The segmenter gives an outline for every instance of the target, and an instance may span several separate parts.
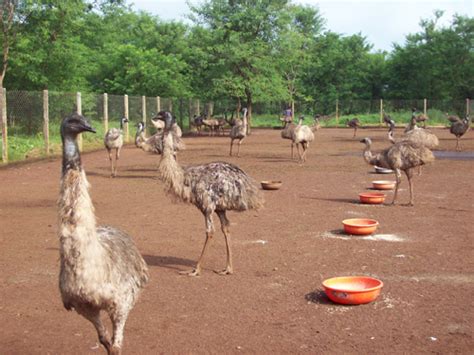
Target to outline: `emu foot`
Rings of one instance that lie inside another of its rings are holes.
[[[415,205],[411,202],[408,203],[404,204],[403,205],[403,206],[408,207],[412,207]]]
[[[234,274],[233,273],[233,272],[232,268],[228,267],[225,269],[220,271],[216,270],[214,272],[218,274],[223,276],[228,275]]]
[[[200,270],[199,270],[195,268],[195,269],[183,271],[180,271],[179,274],[184,275],[190,276],[193,277],[200,276]]]

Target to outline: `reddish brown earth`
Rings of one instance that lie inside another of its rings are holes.
[[[424,169],[422,177],[415,176],[415,207],[368,206],[357,203],[358,194],[371,186],[371,181],[394,177],[390,175],[377,175],[362,161],[360,137],[373,137],[375,150],[388,146],[385,128],[359,130],[356,140],[349,129],[323,129],[317,133],[304,166],[289,159],[289,141],[281,140],[279,130],[256,130],[242,145],[241,158],[228,157],[228,137],[186,137],[187,150],[180,154],[179,161],[184,164],[223,160],[236,163],[257,180],[279,179],[284,183],[279,191],[265,191],[266,207],[258,212],[231,213],[235,275],[220,276],[211,271],[225,266],[225,244],[219,228],[206,256],[202,276],[195,278],[179,275],[178,271],[191,268],[199,256],[204,240],[204,219],[194,206],[174,202],[164,193],[162,183],[156,179],[157,156],[149,155],[131,146],[124,149],[117,179],[108,178],[108,162],[105,151],[83,154],[83,163],[92,187],[91,192],[99,222],[120,227],[132,235],[149,266],[151,278],[126,324],[124,354],[186,353],[444,353],[473,353],[474,262],[473,221],[474,132],[469,132],[462,140],[463,149],[472,159],[440,159]],[[10,166],[0,170],[0,316],[0,354],[101,354],[93,326],[80,316],[63,308],[58,291],[59,260],[56,214],[59,181],[60,159]],[[376,302],[358,306],[342,306],[331,303],[322,292],[321,283],[324,279],[343,275],[369,275],[382,279],[385,286]],[[360,237],[338,238],[343,219],[359,216],[375,218],[381,223],[377,233],[397,236],[401,241],[368,240]],[[435,129],[440,139],[440,150],[454,151],[455,141],[446,129]],[[402,204],[408,201],[407,181],[404,175],[399,200]]]

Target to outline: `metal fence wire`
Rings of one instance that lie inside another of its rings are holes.
[[[171,98],[117,95],[90,93],[23,91],[5,91],[6,109],[2,109],[2,144],[0,148],[3,162],[8,162],[8,153],[14,156],[14,160],[23,159],[28,156],[28,152],[35,149],[49,154],[49,136],[43,131],[47,128],[52,137],[52,144],[60,145],[58,134],[61,120],[71,113],[80,110],[84,116],[90,119],[98,130],[97,136],[87,135],[85,139],[86,148],[99,146],[106,128],[119,127],[121,118],[128,115],[129,123],[128,128],[130,143],[133,139],[138,122],[145,122],[148,134],[153,134],[155,130],[151,123],[151,118],[159,111],[171,111],[185,133],[193,129],[193,116],[202,114],[215,117],[230,117],[240,107],[246,106],[244,102],[237,103],[235,99],[224,98],[208,102],[187,98]],[[462,117],[472,112],[474,104],[473,100],[452,100],[420,99],[398,100],[353,100],[307,100],[294,102],[295,118],[300,115],[311,116],[318,114],[325,120],[335,123],[331,119],[336,118],[336,124],[345,124],[337,118],[364,115],[373,123],[375,118],[380,118],[382,109],[398,123],[409,122],[412,108],[416,108],[418,112],[426,112],[430,118],[434,117],[439,122],[443,122],[447,114]],[[286,102],[279,101],[255,102],[252,107],[252,115],[263,116],[269,121],[275,122],[290,105]],[[38,146],[43,139],[46,146],[42,151]],[[103,111],[106,106],[107,112]]]

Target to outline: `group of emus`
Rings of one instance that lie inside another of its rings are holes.
[[[59,209],[60,268],[59,285],[64,308],[75,311],[94,324],[100,342],[110,354],[121,354],[125,322],[139,295],[149,278],[147,266],[130,236],[118,229],[108,226],[98,226],[89,192],[89,184],[82,166],[77,141],[78,133],[95,131],[84,116],[75,113],[65,118],[60,126],[63,146],[62,175],[58,205]],[[170,113],[162,110],[151,120],[158,132],[146,138],[143,122],[138,124],[135,145],[145,151],[161,155],[158,173],[167,190],[180,200],[194,204],[205,217],[206,237],[201,254],[195,267],[185,273],[191,276],[200,276],[202,263],[209,243],[215,232],[213,214],[217,214],[226,244],[226,268],[217,273],[224,275],[233,274],[233,269],[229,221],[226,211],[243,211],[260,208],[264,202],[262,194],[255,181],[236,165],[224,162],[219,162],[183,167],[177,161],[177,153],[184,148],[181,130]],[[438,143],[437,137],[427,130],[414,126],[398,139],[394,138],[394,124],[388,117],[389,138],[393,145],[375,155],[371,151],[371,138],[364,138],[361,142],[365,143],[364,158],[367,163],[395,170],[397,182],[392,204],[396,199],[402,171],[406,173],[410,186],[410,204],[413,204],[412,172],[415,167],[424,165],[434,160],[432,150]],[[317,118],[312,126],[304,125],[302,116],[298,123],[286,122],[281,132],[282,138],[291,140],[291,152],[296,143],[300,161],[304,163],[309,144],[314,140],[314,132],[320,127]],[[113,128],[106,133],[104,142],[109,154],[112,178],[117,175],[117,163],[123,143],[122,126],[129,121],[125,117],[121,121],[121,129]],[[238,141],[237,157],[240,152],[240,145],[247,135],[247,113],[245,109],[242,119],[233,120],[230,132],[230,155],[233,155],[234,140]],[[106,311],[112,323],[113,331],[110,336],[100,316],[101,311]],[[461,132],[457,127],[465,127],[465,120],[454,120],[450,131]],[[352,123],[356,129],[359,124],[358,120]],[[115,148],[115,164],[111,155]],[[457,138],[466,132],[455,133]]]

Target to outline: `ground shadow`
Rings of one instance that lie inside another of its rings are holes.
[[[299,198],[316,200],[333,202],[341,203],[339,202],[354,204],[360,204],[360,202],[358,199],[344,198],[328,198],[314,197],[304,196],[300,196],[301,197]]]
[[[146,255],[142,255],[148,265],[152,266],[156,266],[180,271],[183,269],[178,266],[194,267],[197,261],[170,256],[162,256]]]
[[[157,168],[125,168],[121,170],[123,171],[138,172],[156,172],[157,170]]]
[[[146,175],[122,175],[121,176],[120,171],[117,176],[113,179],[157,179],[157,177],[156,176]],[[109,173],[102,173],[91,171],[86,174],[89,176],[94,176],[101,177],[109,179],[112,179]]]
[[[305,295],[305,299],[309,302],[318,304],[329,305],[333,305],[333,302],[327,297],[326,293],[322,290],[316,290]]]

